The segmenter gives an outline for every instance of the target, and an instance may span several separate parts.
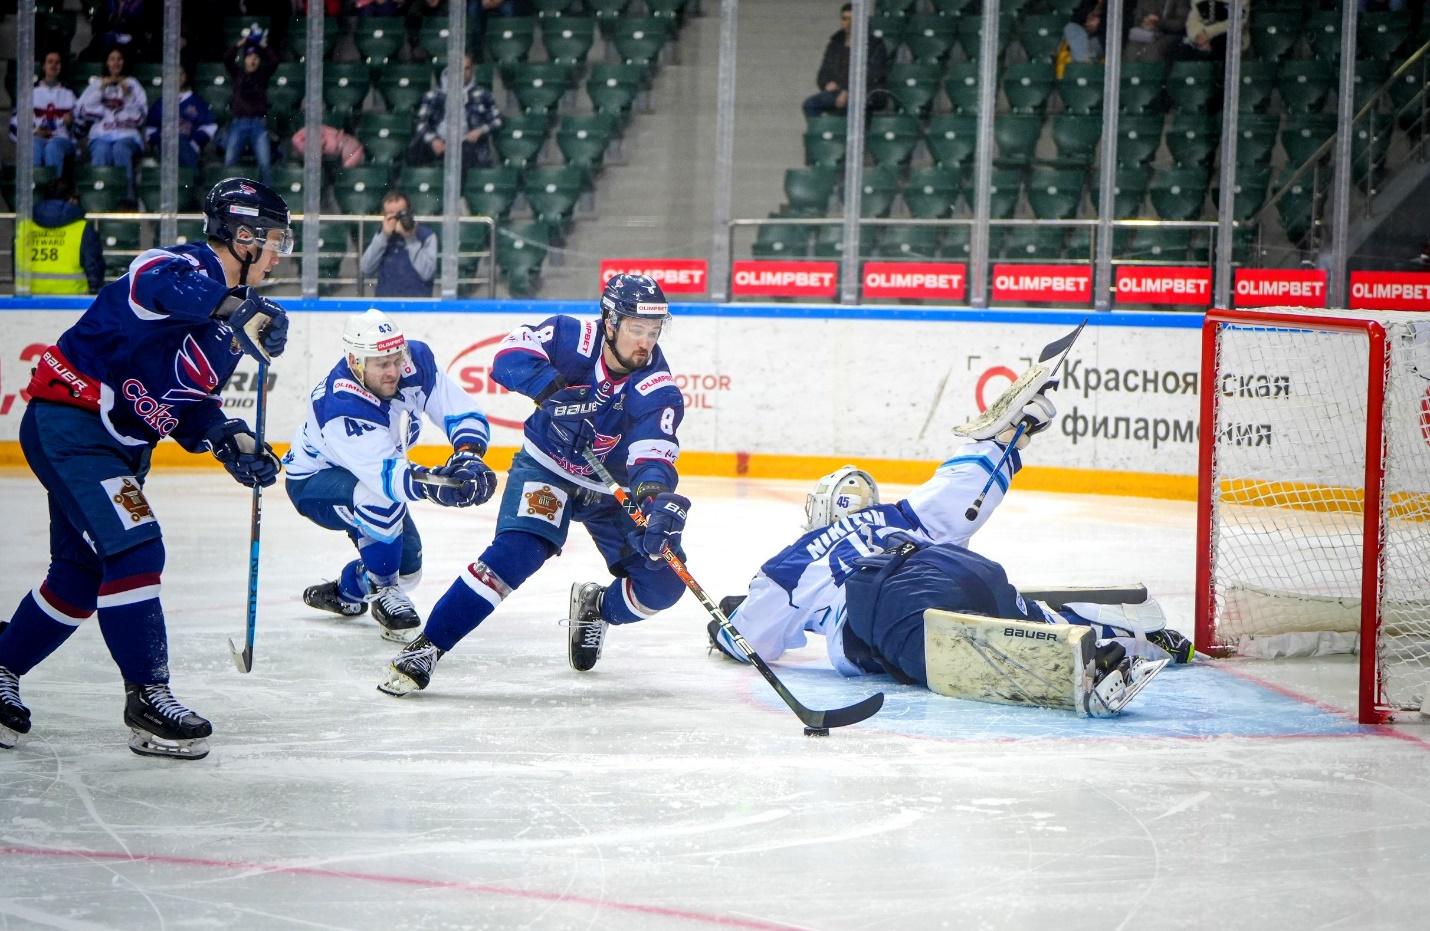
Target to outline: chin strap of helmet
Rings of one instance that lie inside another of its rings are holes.
[[[618,367],[613,367],[613,373],[622,377],[635,371],[638,367],[633,361],[622,357],[616,345],[616,335],[619,328],[619,322],[609,322],[618,315],[608,314],[603,323],[602,329],[605,345],[609,347],[611,354],[618,363]],[[606,330],[609,324],[610,330]]]
[[[235,250],[233,241],[229,239],[226,243],[228,250],[233,258],[240,263],[238,287],[243,287],[247,285],[247,279],[250,266],[256,261],[256,257],[251,255],[247,257],[240,256]]]

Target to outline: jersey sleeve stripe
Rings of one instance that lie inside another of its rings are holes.
[[[940,466],[940,470],[950,466],[961,464],[976,465],[986,473],[993,476],[996,483],[1002,492],[1006,493],[1009,487],[1010,475],[1006,475],[1002,470],[995,471],[995,464],[991,459],[985,456],[959,456],[948,460]]]

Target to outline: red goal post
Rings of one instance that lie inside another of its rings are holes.
[[[1430,686],[1430,314],[1269,308],[1257,310],[1212,310],[1203,326],[1197,541],[1196,641],[1198,649],[1213,655],[1292,656],[1360,651],[1359,718],[1364,723],[1385,722],[1396,712],[1421,709]]]

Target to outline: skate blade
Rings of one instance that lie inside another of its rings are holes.
[[[12,749],[17,745],[19,737],[19,732],[4,726],[0,726],[0,749]]]
[[[391,628],[379,625],[379,633],[382,639],[405,645],[415,640],[421,628],[419,627],[400,629]]]
[[[1099,703],[1089,708],[1090,716],[1105,718],[1118,716],[1122,711],[1171,661],[1167,659],[1139,663],[1137,678],[1127,684],[1122,692],[1108,704],[1104,705]]]
[[[421,689],[417,682],[390,665],[388,677],[377,685],[377,690],[385,694],[395,697],[402,697],[410,693]]]
[[[206,739],[200,738],[185,740],[167,740],[140,729],[131,727],[131,736],[129,742],[129,748],[138,755],[183,760],[198,760],[207,756],[209,749]]]

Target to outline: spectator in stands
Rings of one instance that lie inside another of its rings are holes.
[[[47,181],[33,207],[32,220],[20,222],[16,235],[18,247],[16,254],[17,270],[28,270],[31,277],[30,287],[33,294],[94,294],[103,286],[105,265],[101,240],[93,225],[86,221],[84,211],[71,181],[63,176]]]
[[[337,160],[343,168],[350,168],[362,164],[365,159],[365,149],[359,141],[349,133],[328,125],[322,125],[321,130],[321,150],[324,158]],[[304,159],[306,140],[306,127],[297,130],[290,139],[290,159],[301,163]]]
[[[1230,5],[1228,0],[1195,0],[1190,5],[1183,42],[1176,49],[1174,57],[1180,60],[1223,61],[1226,54],[1226,34],[1230,25]],[[1249,44],[1249,34],[1244,30],[1248,17],[1243,15],[1242,49],[1246,49]]]
[[[375,295],[379,297],[430,297],[437,267],[438,237],[430,228],[416,223],[412,215],[408,197],[400,191],[389,191],[382,201],[383,218],[381,227],[361,257],[360,270],[364,276],[376,275]]]
[[[1132,12],[1133,24],[1129,30],[1124,52],[1124,60],[1132,62],[1153,62],[1166,60],[1175,50],[1184,35],[1191,0],[1138,0]]]
[[[179,100],[179,141],[178,154],[180,166],[197,167],[204,148],[217,132],[217,126],[211,110],[205,99],[192,90],[189,66],[181,63],[179,70],[180,89]],[[149,110],[146,127],[147,141],[156,154],[160,154],[162,123],[162,97],[155,99]]]
[[[35,82],[33,96],[34,165],[48,167],[59,173],[64,171],[67,161],[74,155],[75,145],[71,132],[77,100],[73,92],[61,82],[60,77],[63,67],[62,55],[57,51],[49,51],[44,55],[41,78]],[[10,121],[10,135],[12,140],[18,139],[18,118],[13,114]]]
[[[1094,63],[1102,59],[1106,46],[1107,0],[1082,0],[1074,10],[1070,20],[1064,27],[1064,35],[1070,62]],[[1124,43],[1134,23],[1133,0],[1123,0],[1122,34]]]
[[[465,101],[462,125],[462,166],[464,172],[472,167],[485,168],[495,164],[491,136],[502,126],[502,119],[491,92],[476,82],[473,55],[469,52],[464,57],[463,68]],[[416,130],[407,154],[407,163],[414,165],[430,164],[443,158],[447,145],[445,119],[447,74],[444,69],[442,82],[424,95],[418,109]]]
[[[91,0],[85,5],[89,10],[91,29],[91,41],[81,53],[80,59],[86,61],[103,60],[109,49],[121,48],[130,61],[157,60],[161,50],[163,0]]]
[[[89,127],[89,153],[91,163],[96,166],[113,166],[123,168],[126,174],[126,195],[122,206],[131,210],[135,205],[135,160],[143,148],[142,130],[147,114],[147,100],[142,85],[129,74],[124,51],[117,47],[110,51],[105,60],[105,74],[101,77],[92,79],[77,101],[76,109],[81,123]]]
[[[829,112],[843,113],[847,111],[852,27],[852,4],[846,2],[841,8],[841,28],[828,41],[817,76],[818,92],[805,99],[802,109],[808,119]],[[882,91],[888,66],[887,48],[882,41],[873,41],[869,43],[866,65],[866,109],[877,109],[882,103]]]
[[[232,84],[232,120],[227,129],[225,141],[225,166],[236,166],[246,149],[252,148],[259,170],[260,180],[266,184],[271,181],[271,150],[267,122],[269,82],[278,65],[277,55],[267,46],[267,32],[255,25],[243,30],[226,63]]]

